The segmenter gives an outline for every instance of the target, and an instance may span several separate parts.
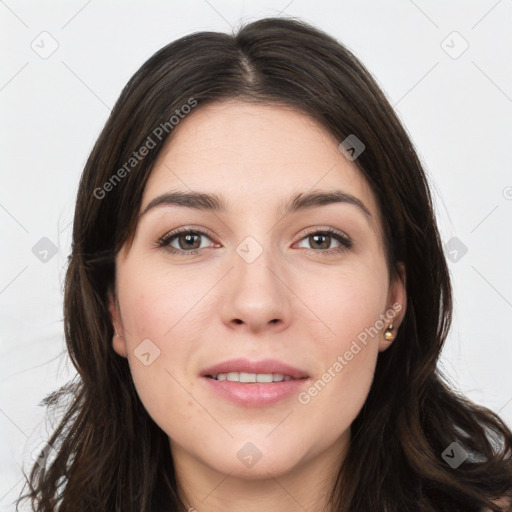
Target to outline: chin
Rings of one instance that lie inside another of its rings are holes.
[[[231,477],[243,480],[266,480],[273,477],[277,478],[293,471],[296,466],[295,461],[289,460],[292,458],[285,455],[276,459],[275,457],[269,458],[263,456],[251,466],[247,467],[237,459],[236,462],[218,467],[215,464],[214,469],[222,473],[227,474]]]

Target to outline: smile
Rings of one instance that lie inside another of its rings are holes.
[[[247,383],[267,383],[287,381],[296,379],[288,375],[268,373],[262,373],[232,372],[227,373],[220,373],[213,376],[208,376],[211,378],[220,381],[225,381]]]
[[[238,358],[225,361],[205,369],[201,373],[202,380],[207,386],[207,391],[212,398],[230,402],[238,406],[249,407],[265,407],[292,399],[298,395],[307,385],[311,381],[310,376],[306,371],[290,365],[282,360],[270,359],[255,361],[245,358]]]

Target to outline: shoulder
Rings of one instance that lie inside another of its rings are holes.
[[[512,512],[512,498],[503,497],[503,498],[496,500],[490,500],[494,503],[502,508],[502,512]],[[490,508],[486,508],[481,511],[484,512],[493,512]]]

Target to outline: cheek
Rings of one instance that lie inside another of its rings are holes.
[[[346,321],[342,323],[342,312],[335,327],[337,334],[329,340],[325,340],[318,352],[318,359],[322,361],[318,371],[312,379],[310,385],[298,397],[298,417],[302,417],[310,423],[310,444],[320,450],[335,442],[350,426],[363,407],[372,384],[378,352],[378,333],[373,337],[362,327],[375,322],[375,317],[366,310],[364,314],[343,317]],[[313,418],[319,418],[316,422]]]
[[[330,426],[330,432],[338,432],[341,427],[347,428],[358,413],[363,405],[372,383],[382,331],[386,324],[381,317],[385,312],[387,292],[385,268],[374,268],[366,267],[365,271],[361,269],[347,269],[330,280],[328,288],[319,286],[311,288],[310,281],[309,295],[316,314],[329,329],[321,329],[328,334],[316,337],[315,355],[319,363],[311,386],[299,397],[299,401],[310,414],[324,414],[325,424]]]
[[[344,267],[340,272],[333,272],[328,278],[315,281],[309,281],[302,291],[316,316],[320,318],[328,329],[327,341],[322,345],[326,352],[348,349],[345,345],[357,337],[363,338],[367,329],[375,328],[376,322],[380,331],[383,326],[380,320],[382,315],[385,311],[387,296],[386,270],[380,266],[358,265]],[[374,335],[368,338],[375,339],[379,336]]]
[[[149,337],[157,344],[167,343],[174,333],[179,331],[185,323],[190,325],[189,319],[195,306],[204,296],[211,285],[207,279],[199,279],[187,270],[180,269],[175,272],[170,272],[168,267],[157,264],[151,265],[133,261],[118,273],[118,291],[120,299],[123,322],[123,327],[127,330],[132,343]]]
[[[168,270],[154,266],[148,267],[141,271],[141,265],[134,262],[121,268],[118,274],[118,293],[123,323],[124,335],[132,377],[139,396],[147,411],[161,427],[161,418],[167,418],[169,410],[178,410],[182,420],[188,417],[190,395],[182,390],[193,391],[196,384],[191,376],[183,370],[189,368],[200,339],[197,331],[204,330],[204,325],[198,325],[194,307],[211,286],[208,281],[194,279],[190,276],[175,273],[171,275]]]

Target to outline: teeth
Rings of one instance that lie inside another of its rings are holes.
[[[228,373],[221,373],[216,376],[213,376],[214,379],[221,381],[225,381],[225,380],[233,382],[250,383],[266,383],[286,381],[292,380],[291,376],[280,374],[258,374],[243,372],[230,372]]]
[[[256,382],[256,379],[257,375],[244,372],[240,372],[239,377],[239,381],[241,382],[248,383],[252,382],[252,383]]]

